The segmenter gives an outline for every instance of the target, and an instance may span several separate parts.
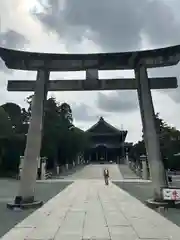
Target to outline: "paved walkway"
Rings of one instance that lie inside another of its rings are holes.
[[[120,170],[118,165],[116,164],[87,164],[89,165],[85,165],[84,167],[77,171],[72,174],[63,177],[66,181],[66,179],[70,180],[87,179],[103,179],[103,172],[104,168],[108,168],[110,174],[111,180],[122,180],[123,178]]]
[[[110,182],[110,186],[105,186],[103,180],[77,180],[39,209],[20,223],[2,238],[1,240],[53,240],[86,240],[90,239],[99,240],[149,240],[178,240],[180,237],[180,228],[154,211],[148,208],[139,201]]]

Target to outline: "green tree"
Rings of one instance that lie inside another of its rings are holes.
[[[65,103],[59,104],[56,99],[52,97],[45,101],[44,106],[45,107],[43,119],[42,145],[41,148],[41,156],[44,157],[44,156],[48,158],[47,164],[49,169],[54,168],[57,164],[62,165],[75,161],[79,153],[84,151],[88,143],[88,139],[87,135],[80,129],[75,127],[73,123],[73,116],[71,108],[69,104]],[[33,95],[32,95],[27,98],[27,102],[29,105],[27,110],[13,103],[6,103],[0,107],[0,169],[5,172],[8,171],[12,171],[17,172],[19,164],[20,159],[20,155],[24,154],[26,139],[27,134],[30,120]]]
[[[19,159],[16,153],[17,153],[17,151],[14,146],[15,139],[15,135],[13,130],[11,120],[9,116],[5,111],[3,107],[0,107],[0,166],[1,174],[5,171],[17,171],[17,168],[19,163]]]
[[[174,153],[175,154],[180,152],[180,131],[175,128],[170,126],[161,118],[160,117],[158,112],[155,116],[155,120],[156,130],[159,138],[160,144],[161,153],[163,160],[165,168],[179,168],[180,170],[180,162],[178,157],[174,157]],[[145,154],[145,150],[144,137],[142,140],[135,144],[134,144],[130,154],[133,158],[138,160],[140,156],[140,155]]]
[[[67,163],[72,164],[73,160],[74,160],[73,157],[75,158],[76,153],[74,151],[74,145],[73,145],[75,141],[76,133],[73,123],[72,111],[70,105],[66,103],[63,103],[58,106],[59,114],[59,121],[60,127],[58,143],[58,156],[59,154],[58,160],[58,164],[63,164]]]
[[[135,144],[133,146],[130,151],[129,156],[131,159],[137,162],[141,161],[140,160],[140,156],[143,155],[147,154],[146,153],[145,145],[144,140],[140,140],[142,141],[139,141]]]
[[[4,107],[0,107],[0,138],[3,139],[9,139],[12,135],[13,133],[11,121],[8,114],[6,112],[3,108]]]
[[[48,158],[47,165],[48,168],[53,168],[58,165],[63,165],[67,163],[71,164],[77,157],[80,152],[84,150],[85,145],[87,141],[86,140],[85,133],[81,130],[75,127],[73,123],[73,119],[72,112],[70,105],[66,103],[59,104],[55,98],[50,98],[46,101],[45,106],[44,122],[43,129],[43,135],[41,152],[41,156],[45,156]]]
[[[5,111],[8,115],[12,125],[12,127],[14,131],[14,132],[19,133],[21,131],[22,123],[22,119],[21,110],[20,106],[19,106],[16,104],[10,102],[10,103],[8,102],[1,106]]]
[[[164,164],[165,168],[180,168],[180,161],[178,161],[178,158],[174,157],[174,153],[175,154],[180,152],[180,131],[175,128],[170,126],[159,117],[159,114],[157,114],[156,117],[156,123],[157,131],[159,136],[160,142],[161,152],[164,162]]]
[[[58,105],[55,99],[53,98],[51,98],[46,101],[45,106],[44,121],[43,128],[42,147],[41,152],[41,156],[46,156],[48,159],[48,168],[53,168],[56,164],[58,156],[58,149],[59,139],[59,135],[61,131],[60,120],[60,115]]]

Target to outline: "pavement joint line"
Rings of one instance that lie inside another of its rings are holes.
[[[63,223],[67,217],[67,216],[70,211],[70,207],[69,210],[67,210],[65,215],[63,219]],[[60,225],[54,236],[54,240],[56,238],[57,234],[61,227],[61,225]],[[74,205],[72,204],[74,203],[70,204],[70,206]],[[75,195],[73,199],[74,201],[75,197]]]
[[[54,234],[53,240],[63,239],[63,236],[68,237],[68,234],[73,234],[73,231],[77,231],[77,229],[73,229],[71,218],[72,216],[76,227],[77,225],[82,236],[78,238],[77,233],[71,236],[73,240],[87,239],[89,232],[87,223],[92,221],[95,227],[90,230],[94,232],[95,240],[113,240],[113,236],[115,239],[140,240],[150,239],[153,240],[175,240],[179,239],[180,233],[180,228],[156,212],[146,206],[140,201],[124,190],[116,185],[115,177],[111,179],[109,186],[105,186],[104,181],[102,177],[97,179],[87,179],[80,177],[77,172],[72,176],[75,176],[73,182],[70,177],[58,182],[68,182],[67,179],[72,183],[59,193],[31,215],[25,219],[5,235],[1,240],[24,240],[23,234],[27,234],[26,240],[37,240],[38,236],[45,236],[40,240],[46,240],[50,238],[50,234]],[[39,219],[39,225],[36,226],[37,229],[44,229],[47,235],[43,235],[43,232],[36,232],[41,235],[35,236],[31,235],[35,227],[27,227],[28,224],[32,226],[34,219]],[[145,180],[138,181],[141,179],[132,179],[129,181],[120,178],[118,182],[132,182],[141,183]],[[128,238],[129,234],[138,234],[139,238]],[[43,228],[50,223],[51,230],[48,234],[48,229]],[[61,218],[58,226],[58,224],[54,226],[53,222]],[[87,213],[91,214],[88,217],[85,230],[85,221]],[[82,226],[78,225],[78,220],[82,222]],[[30,220],[25,222],[25,225],[22,224],[23,221],[28,219]],[[49,213],[49,218],[43,217]],[[91,174],[95,170],[91,167]],[[101,174],[101,171],[99,170],[96,174]],[[64,222],[65,228],[61,229]],[[81,176],[86,174],[81,172]],[[66,227],[71,225],[70,229]]]
[[[137,238],[139,238],[138,234],[133,227],[133,226],[128,220],[128,219],[123,212],[123,210],[122,212],[120,208],[119,210],[123,216],[127,221],[129,223],[129,227],[128,225],[116,225],[116,227],[120,226],[122,228],[123,227],[127,227],[125,228],[131,227],[133,229],[137,236]],[[104,216],[106,220],[107,226],[108,226],[108,222],[107,221],[105,213]],[[110,231],[109,228],[109,226],[108,229],[110,237],[111,237]],[[113,200],[113,201],[116,205],[116,200],[114,199]],[[101,201],[100,200],[103,210],[104,208]]]
[[[108,229],[108,232],[111,240],[110,228],[109,230],[109,228],[106,216],[104,211],[104,207],[103,207],[101,199],[99,193],[98,194],[98,198],[100,202],[102,210],[106,224],[106,225]]]
[[[136,230],[133,226],[133,224],[129,222],[128,218],[127,217],[122,210],[118,208],[119,209],[121,213],[124,217],[129,223],[131,227],[134,231],[136,234],[138,238],[140,238],[137,231]],[[123,227],[127,227],[129,226],[125,226]],[[115,202],[117,201],[115,200],[114,200]],[[124,189],[123,191],[125,192]],[[116,185],[115,184],[115,186],[116,186]],[[122,190],[122,189],[121,188],[121,190]]]
[[[98,207],[99,211],[101,211],[94,216],[96,218],[100,217],[99,213],[102,212],[103,219],[106,221],[107,228],[109,235],[108,237],[104,231],[104,233],[107,239],[113,239],[110,229],[115,229],[110,226],[107,220],[107,213],[112,211],[107,207],[113,205],[116,209],[116,204],[113,203],[122,200],[121,196],[128,199],[129,197],[130,202],[128,203],[134,202],[134,204],[137,204],[137,212],[139,208],[144,214],[143,211],[150,212],[152,211],[146,207],[138,200],[136,200],[130,195],[125,191],[119,188],[111,182],[109,186],[105,187],[103,180],[99,181],[92,181],[92,182],[83,180],[85,181],[77,181],[75,182],[62,192],[48,202],[46,206],[50,204],[53,205],[53,201],[58,205],[58,198],[65,200],[68,196],[68,204],[67,202],[68,209],[64,218],[60,225],[54,234],[56,240],[59,232],[62,237],[63,231],[61,234],[60,232],[63,222],[67,224],[68,219],[68,215],[76,204],[86,198],[84,194],[88,197],[88,202],[90,208],[86,207],[85,213],[87,214],[87,211],[95,211],[90,207]],[[127,229],[125,235],[131,229],[132,233],[136,234],[141,239],[147,237],[139,227],[133,225],[133,221],[131,222],[127,221],[131,224],[125,228],[121,226],[116,228],[123,230]],[[121,211],[129,221],[129,217],[133,214],[128,215],[126,211],[128,210],[126,206],[123,212],[122,208]],[[31,233],[26,233],[30,235],[26,240],[34,240],[38,238],[31,238]],[[100,240],[101,233],[95,232],[99,238],[95,238]],[[82,228],[82,234],[86,234],[84,233],[85,227],[83,223],[84,228]],[[151,215],[158,216],[157,213],[152,212]],[[76,201],[78,195],[81,198]],[[175,226],[166,220],[170,225]],[[43,223],[41,223],[41,228],[43,228]],[[102,204],[107,203],[107,206]],[[97,204],[98,202],[98,206],[92,204]],[[28,229],[23,227],[22,227],[22,229]],[[97,228],[96,231],[100,231]],[[179,235],[180,231],[179,229],[178,233]],[[38,212],[37,210],[35,216]],[[174,240],[176,238],[171,238]],[[88,191],[85,189],[88,188]],[[52,209],[52,206],[49,207]],[[34,231],[34,228],[31,229]],[[42,206],[41,212],[43,208]],[[84,221],[85,223],[85,216]],[[160,214],[159,217],[160,220]],[[140,213],[135,213],[138,214]],[[17,239],[20,240],[22,239]]]

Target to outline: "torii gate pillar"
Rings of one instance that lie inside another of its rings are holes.
[[[27,136],[27,140],[24,157],[24,163],[20,183],[18,195],[15,199],[15,204],[42,204],[42,202],[38,202],[34,200],[34,195],[37,173],[37,169],[38,159],[40,154],[43,123],[44,108],[44,104],[47,97],[47,86],[49,78],[49,72],[45,70],[38,70],[37,75],[36,85],[33,99],[32,103],[31,118]]]
[[[167,186],[167,182],[160,149],[160,144],[156,129],[154,108],[152,98],[150,87],[147,70],[145,66],[143,64],[139,64],[135,69],[135,72],[136,80],[138,84],[138,96],[139,102],[142,121],[144,137],[147,154],[151,172],[153,186],[154,188],[154,193],[156,197],[156,201],[158,199],[162,199],[161,194],[161,188]]]

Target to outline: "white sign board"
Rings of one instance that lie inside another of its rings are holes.
[[[170,189],[168,188],[164,188],[162,194],[163,192],[163,199],[166,200],[180,200],[180,189],[176,189],[174,188]]]

